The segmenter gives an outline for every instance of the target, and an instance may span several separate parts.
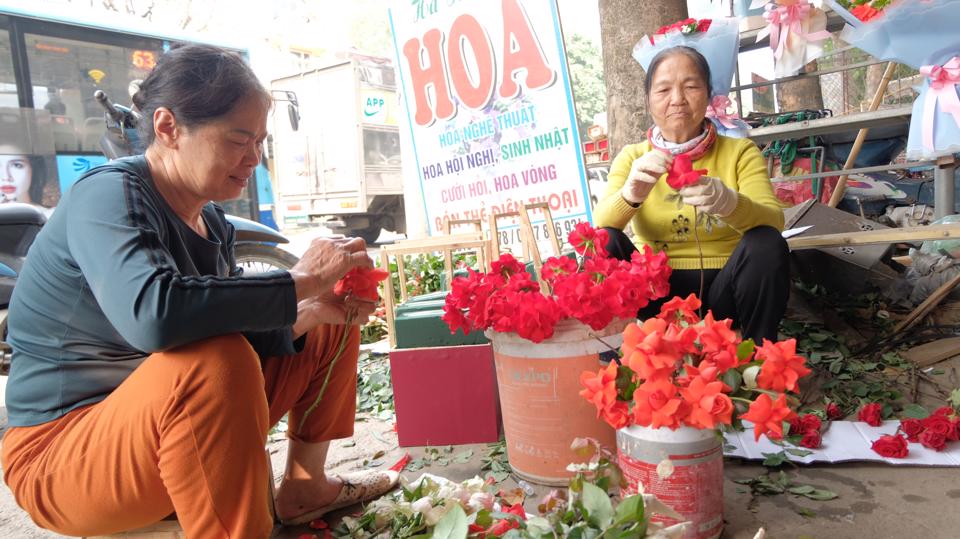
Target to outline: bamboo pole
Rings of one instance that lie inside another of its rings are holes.
[[[894,62],[888,62],[885,71],[871,103],[869,108],[869,112],[873,112],[877,110],[882,102],[883,96],[889,83],[892,78],[894,70],[897,64]],[[859,131],[843,169],[846,170],[852,169],[865,140],[870,128],[861,128]],[[829,206],[835,208],[842,199],[845,192],[848,175],[841,176],[833,192],[829,201]]]

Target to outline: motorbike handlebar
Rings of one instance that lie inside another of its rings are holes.
[[[101,90],[96,90],[94,94],[95,101],[100,104],[111,119],[118,124],[123,125],[125,119],[125,115],[122,111],[118,110],[110,100],[106,93]]]

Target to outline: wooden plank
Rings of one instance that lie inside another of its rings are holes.
[[[807,236],[803,235],[793,237],[787,240],[788,246],[793,250],[864,245],[884,244],[900,242],[911,242],[933,240],[960,237],[960,222],[951,224],[933,225],[918,227],[908,227],[893,229],[888,229]]]
[[[476,248],[485,242],[478,233],[469,233],[446,236],[439,236],[414,240],[404,240],[391,245],[385,245],[380,248],[387,251],[390,255],[409,254],[415,254],[434,251],[443,251],[447,249],[459,249]]]
[[[960,273],[959,273],[935,290],[931,295],[894,328],[894,333],[898,333],[910,328],[918,322],[943,300],[956,287],[960,284]]]
[[[384,304],[388,328],[388,335],[391,349],[396,347],[396,331],[395,324],[393,275],[389,275],[385,282],[385,290]],[[381,246],[381,267],[389,272],[389,252],[385,250],[387,246]]]
[[[926,343],[912,348],[903,353],[903,357],[920,367],[926,367],[947,359],[960,355],[960,337],[952,337]]]

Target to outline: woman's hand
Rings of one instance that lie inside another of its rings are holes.
[[[738,193],[725,185],[719,178],[703,176],[698,183],[678,190],[684,203],[695,207],[698,211],[722,217],[728,216],[734,212],[738,203]]]
[[[328,293],[332,294],[333,285],[354,267],[373,267],[373,262],[367,254],[364,240],[357,238],[315,238],[297,264],[289,271],[295,282],[298,301]]]
[[[355,325],[365,324],[376,308],[376,303],[374,302],[357,299],[351,296],[343,297],[337,296],[331,293],[316,297],[312,297],[299,302],[297,308],[297,319],[292,328],[293,336],[297,338],[311,329],[321,324],[346,324],[352,312],[351,323]]]
[[[627,202],[635,206],[641,204],[647,197],[660,177],[667,172],[673,160],[673,156],[665,152],[657,150],[652,150],[634,160],[628,177],[621,190],[621,196]]]

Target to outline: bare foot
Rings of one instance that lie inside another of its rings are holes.
[[[336,476],[327,476],[318,480],[284,479],[277,491],[276,498],[277,517],[281,520],[288,520],[311,511],[327,506],[335,500],[343,486],[342,481]]]

